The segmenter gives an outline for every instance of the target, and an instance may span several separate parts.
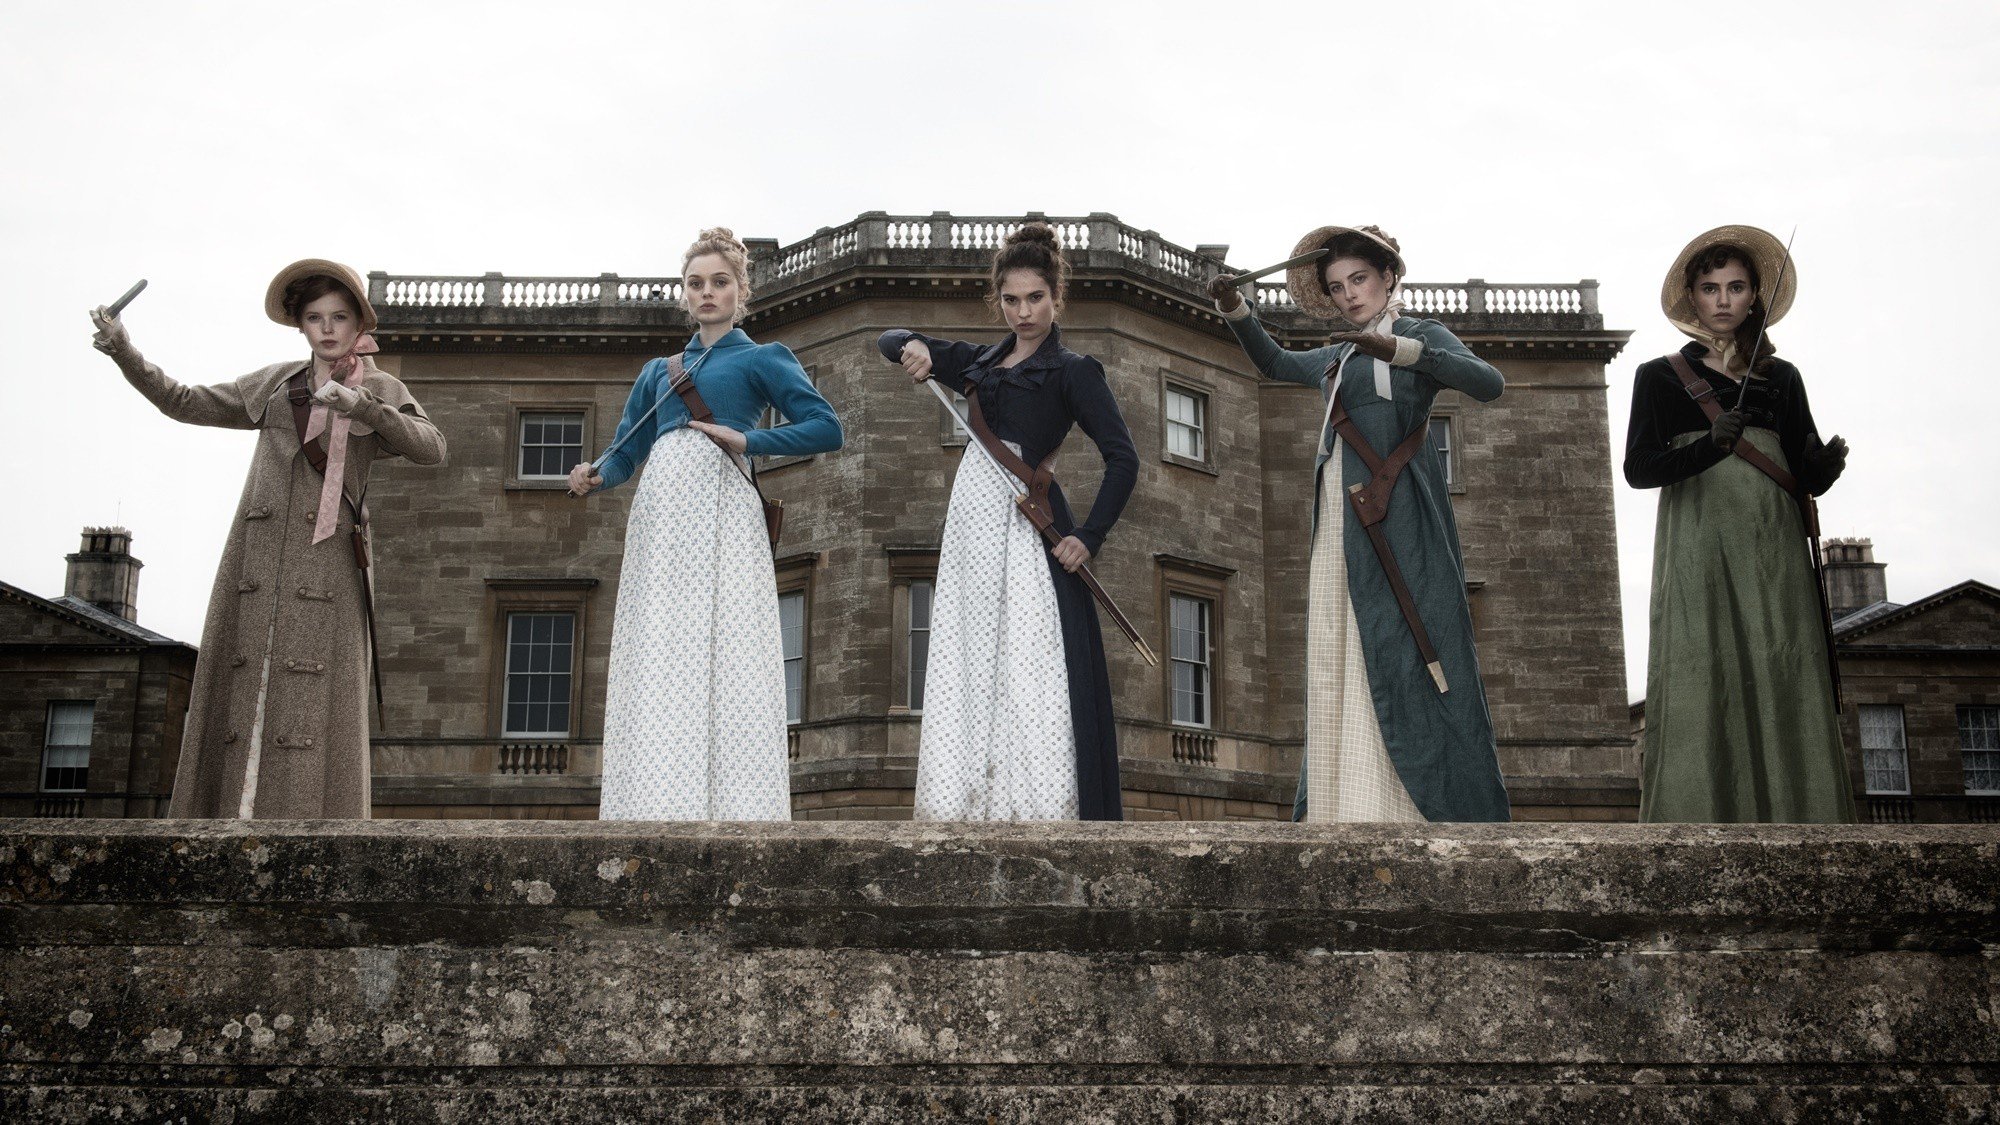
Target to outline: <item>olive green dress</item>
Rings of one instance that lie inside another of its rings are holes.
[[[1637,487],[1661,487],[1655,542],[1641,811],[1642,821],[1838,823],[1855,820],[1851,786],[1828,669],[1819,601],[1799,506],[1776,483],[1742,458],[1721,453],[1708,440],[1708,424],[1663,359],[1640,368],[1625,473]],[[1812,479],[1798,454],[1812,435],[1811,417],[1796,370],[1780,362],[1769,379],[1754,381],[1746,406],[1752,417],[1744,438],[1818,494],[1833,482]],[[1697,367],[1728,403],[1735,403],[1737,384],[1705,367]]]

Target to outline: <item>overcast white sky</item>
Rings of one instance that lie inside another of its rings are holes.
[[[693,230],[716,223],[788,242],[867,210],[992,214],[1109,212],[1178,243],[1227,242],[1242,265],[1279,259],[1314,225],[1377,223],[1399,236],[1416,280],[1601,281],[1606,324],[1637,333],[1610,373],[1613,442],[1621,447],[1633,366],[1680,344],[1656,307],[1661,274],[1688,237],[1727,221],[1798,231],[1799,305],[1774,336],[1805,373],[1822,431],[1850,438],[1849,472],[1822,505],[1827,533],[1872,536],[1894,600],[1910,601],[1970,577],[2000,585],[2000,395],[1985,333],[2000,294],[2000,7],[1990,3],[1614,4],[1042,3],[341,3],[317,4],[9,3],[0,8],[0,319],[6,496],[0,579],[54,596],[82,525],[121,522],[134,529],[144,624],[193,643],[251,449],[250,436],[166,422],[89,345],[85,310],[151,278],[125,319],[146,354],[182,381],[217,382],[303,350],[260,312],[264,284],[281,264],[308,255],[400,272],[671,275]],[[1642,693],[1654,500],[1617,483],[1629,680]]]

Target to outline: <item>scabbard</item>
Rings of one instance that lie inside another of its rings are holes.
[[[1074,573],[1080,578],[1099,606],[1108,614],[1119,629],[1137,649],[1150,666],[1158,667],[1158,660],[1137,629],[1122,612],[1108,593],[1103,588],[1086,563],[1078,567]],[[1045,508],[1035,504],[1032,494],[1021,494],[1014,502],[1051,547],[1059,543],[1062,537]]]
[[[376,622],[372,600],[372,583],[368,560],[368,544],[364,525],[354,528],[351,540],[355,556],[366,628],[378,726],[386,728]]]
[[[382,713],[382,651],[376,647],[376,628],[374,624],[374,581],[368,577],[368,531],[365,524],[354,528],[354,537],[350,541],[354,546],[354,574],[362,583],[362,617],[368,620],[368,673],[373,676],[376,692],[376,726],[387,728],[388,720]]]
[[[966,426],[981,450],[1002,473],[1020,481],[1026,490],[1015,494],[1016,506],[1051,547],[1060,543],[1062,537],[1055,527],[1048,495],[1055,481],[1050,469],[1053,454],[1039,467],[1031,466],[1003,443],[985,423],[976,388],[967,396]],[[1158,659],[1137,630],[1120,610],[1084,563],[1077,571],[1095,600],[1105,610],[1150,666],[1158,667]],[[940,387],[931,382],[930,387],[948,409],[955,411]]]
[[[1438,654],[1429,636],[1413,598],[1402,576],[1379,516],[1371,522],[1358,497],[1367,485],[1357,484],[1349,487],[1348,497],[1369,539],[1420,654],[1440,695],[1450,690]]]
[[[1844,709],[1843,689],[1833,628],[1833,622],[1821,555],[1816,500],[1806,494],[1801,508],[1809,530],[1808,543],[1820,614],[1829,679],[1837,713]]]

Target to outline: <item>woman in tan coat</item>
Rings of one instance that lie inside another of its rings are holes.
[[[186,423],[259,431],[258,443],[211,594],[170,812],[173,817],[366,818],[370,813],[368,693],[370,650],[365,571],[357,565],[356,528],[373,460],[398,455],[425,466],[443,463],[446,443],[401,382],[368,360],[376,318],[358,274],[344,265],[312,258],[281,270],[267,291],[266,313],[306,336],[312,358],[267,366],[227,383],[200,387],[177,383],[139,354],[118,318],[96,309],[94,346],[113,358],[129,382],[167,416]]]

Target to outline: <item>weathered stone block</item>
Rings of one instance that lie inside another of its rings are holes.
[[[0,821],[0,1109],[18,1119],[457,1120],[1325,1120],[1989,1120],[2000,1075],[1994,951],[2000,948],[2000,840],[1980,828],[1705,827],[1152,825],[622,824],[481,821],[379,824]]]

